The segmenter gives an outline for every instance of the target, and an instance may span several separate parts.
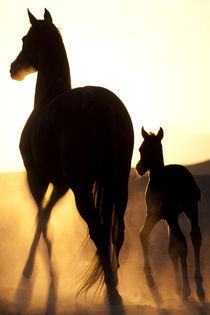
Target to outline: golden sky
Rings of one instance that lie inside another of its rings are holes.
[[[38,18],[42,19],[45,7],[50,11],[55,24],[61,31],[69,59],[73,87],[88,85],[101,85],[115,92],[122,100],[130,113],[134,126],[136,138],[133,161],[134,166],[138,160],[138,148],[141,142],[140,131],[142,124],[146,130],[157,131],[161,125],[166,133],[163,142],[165,159],[165,163],[192,163],[210,158],[210,7],[210,0],[58,0],[6,0],[0,0],[0,36],[1,40],[0,77],[0,171],[12,171],[24,169],[19,152],[19,138],[25,122],[33,107],[33,103],[36,74],[30,75],[22,82],[17,82],[10,79],[9,71],[10,65],[21,49],[21,39],[26,33],[30,27],[27,14],[27,7]]]

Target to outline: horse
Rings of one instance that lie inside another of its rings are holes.
[[[167,222],[169,229],[169,238],[168,253],[173,265],[175,273],[177,292],[182,294],[185,299],[191,294],[188,278],[187,263],[187,255],[188,249],[185,237],[181,230],[178,221],[178,217],[183,212],[191,222],[191,239],[194,251],[195,263],[195,271],[194,276],[196,284],[197,297],[201,300],[205,300],[205,293],[202,284],[202,277],[200,269],[200,250],[202,239],[201,233],[198,221],[198,201],[201,200],[201,192],[192,175],[184,166],[175,164],[171,165],[164,165],[162,146],[161,141],[164,135],[162,127],[156,135],[152,133],[148,134],[142,126],[143,142],[139,148],[140,156],[140,161],[136,164],[136,169],[139,175],[143,176],[149,170],[149,178],[145,194],[145,198],[147,211],[145,222],[139,233],[140,239],[142,245],[144,257],[144,271],[147,283],[149,287],[154,287],[155,283],[152,274],[148,256],[148,245],[150,233],[155,225],[162,219]],[[182,270],[182,275],[183,283],[182,290],[179,282],[178,273],[178,259],[180,259]]]
[[[78,211],[80,215],[88,225],[89,235],[96,247],[96,261],[92,266],[92,271],[84,281],[79,292],[86,292],[98,279],[102,279],[106,286],[108,301],[121,304],[122,300],[117,289],[118,280],[117,271],[119,267],[119,255],[124,239],[124,218],[128,197],[128,180],[130,171],[134,137],[132,122],[128,112],[121,100],[112,92],[102,87],[94,86],[79,87],[72,89],[68,59],[60,32],[53,23],[52,17],[49,11],[45,9],[43,20],[38,20],[28,9],[28,15],[31,25],[29,31],[22,39],[22,49],[17,57],[11,64],[10,73],[12,79],[22,81],[29,73],[38,72],[37,77],[33,110],[25,125],[20,138],[20,149],[27,175],[27,182],[38,209],[36,231],[23,272],[23,276],[29,278],[33,272],[34,259],[40,236],[44,237],[50,258],[52,249],[50,240],[47,235],[47,227],[52,209],[56,203],[69,189],[73,190]],[[43,206],[43,200],[49,184],[53,184],[53,189],[47,204]]]

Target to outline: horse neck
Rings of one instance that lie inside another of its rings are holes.
[[[159,178],[161,171],[164,166],[164,163],[162,149],[159,156],[160,157],[158,157],[149,170],[150,180],[151,181],[156,182],[154,181],[159,180]]]
[[[37,78],[35,94],[34,107],[41,106],[49,102],[58,95],[70,89],[71,89],[71,82],[69,65],[65,49],[62,41],[59,43],[50,43],[51,45],[47,47],[43,47],[39,54],[38,65],[38,74]]]

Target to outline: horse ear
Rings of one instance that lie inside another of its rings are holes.
[[[31,24],[34,24],[37,20],[32,14],[29,10],[30,9],[27,10],[28,12],[29,19]]]
[[[162,127],[161,126],[157,135],[157,136],[160,140],[160,142],[163,138],[164,134]]]
[[[141,132],[144,139],[148,136],[148,134],[144,129],[144,127],[142,127]]]
[[[47,22],[52,23],[52,18],[50,13],[45,7],[44,20]]]

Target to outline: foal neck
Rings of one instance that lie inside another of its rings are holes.
[[[38,73],[36,85],[35,98],[34,103],[34,107],[41,106],[50,102],[54,98],[58,95],[66,91],[71,89],[71,82],[69,65],[64,45],[61,38],[59,34],[57,34],[55,42],[55,36],[50,36],[44,44],[44,40],[41,48],[40,48],[38,60]]]
[[[162,153],[159,159],[159,160],[154,163],[153,164],[149,170],[150,180],[154,180],[159,177],[161,171],[164,166],[163,154],[162,156]]]

